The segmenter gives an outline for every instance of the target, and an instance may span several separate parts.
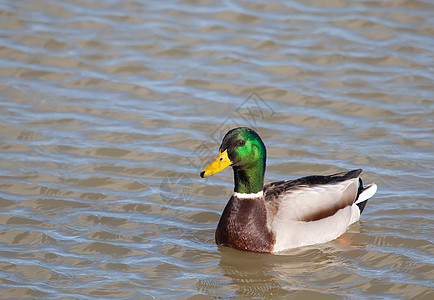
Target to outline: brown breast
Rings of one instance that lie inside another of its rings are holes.
[[[247,250],[257,252],[271,252],[275,243],[275,235],[267,226],[267,213],[263,197],[252,199],[242,199],[232,196],[224,210],[218,225],[215,236],[217,245],[224,245],[243,250]]]

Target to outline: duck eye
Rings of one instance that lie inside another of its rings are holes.
[[[237,145],[237,147],[242,146],[246,145],[245,144],[245,140],[240,140]]]

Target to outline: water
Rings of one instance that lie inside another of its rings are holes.
[[[433,68],[434,30],[432,1],[289,1],[159,1],[14,1],[0,2],[0,210],[0,298],[134,298],[161,299],[267,298],[322,299],[351,298],[386,299],[432,299],[434,291],[433,202]],[[267,182],[312,174],[324,174],[363,167],[362,180],[377,183],[379,190],[367,206],[360,222],[354,224],[342,238],[325,244],[291,250],[277,256],[244,252],[214,245],[214,230],[234,185],[230,169],[205,180],[198,173],[217,153],[221,137],[228,129],[240,125],[254,127],[264,139],[268,152]]]

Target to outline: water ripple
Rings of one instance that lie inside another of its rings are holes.
[[[0,3],[0,110],[2,117],[0,124],[0,298],[184,298],[202,296],[225,298],[315,297],[398,298],[427,298],[432,294],[433,240],[432,174],[433,50],[432,3],[423,0],[371,1],[241,1],[93,1],[17,1]],[[362,167],[364,182],[376,181],[380,189],[369,203],[360,222],[351,226],[341,239],[320,245],[292,250],[277,256],[242,252],[214,245],[214,229],[233,187],[231,171],[205,180],[198,178],[199,171],[216,155],[222,135],[234,126],[250,126],[258,130],[268,147],[267,181]]]

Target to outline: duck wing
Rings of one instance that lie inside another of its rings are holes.
[[[289,180],[274,182],[264,186],[264,196],[268,209],[271,213],[271,216],[293,221],[302,221],[307,222],[320,220],[333,215],[340,210],[348,206],[352,206],[359,195],[362,185],[358,177],[362,170],[358,169],[347,172],[343,172],[325,176],[309,176],[293,180]]]

